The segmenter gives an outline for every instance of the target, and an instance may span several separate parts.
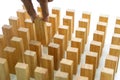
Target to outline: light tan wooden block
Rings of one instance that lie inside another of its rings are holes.
[[[24,11],[25,9],[25,19],[30,19],[30,17],[24,5],[22,5],[23,9]]]
[[[79,76],[78,75],[77,80],[89,80],[88,77],[83,76]]]
[[[26,50],[24,53],[25,63],[28,64],[29,68],[30,76],[33,77],[34,77],[34,70],[37,66],[37,56],[35,51]]]
[[[120,24],[120,17],[116,17],[116,24]]]
[[[114,70],[109,68],[104,68],[106,67],[102,68],[101,73],[100,80],[115,80],[113,79],[114,77]]]
[[[37,12],[42,12],[42,10],[40,6],[37,6]]]
[[[54,57],[54,69],[57,70],[59,69],[59,64],[61,55],[60,54],[60,45],[52,42],[50,42],[48,46],[48,54]]]
[[[83,64],[82,63],[81,68],[80,76],[83,76],[88,77],[89,80],[94,80],[93,75],[93,65],[91,64]]]
[[[24,60],[23,56],[24,54],[24,47],[22,38],[16,37],[12,37],[10,41],[10,46],[16,48],[16,57],[18,60],[18,62],[23,62]]]
[[[68,26],[69,30],[68,35],[69,33],[69,38],[68,36],[69,40],[71,40],[72,34],[72,17],[70,16],[64,16],[63,19],[63,25],[64,25]]]
[[[67,72],[69,75],[69,79],[67,80],[73,80],[73,61],[68,59],[64,59],[64,57],[60,62],[60,70],[63,72]]]
[[[114,33],[120,34],[120,24],[116,24],[114,29]]]
[[[73,61],[73,74],[76,74],[77,72],[77,70],[78,66],[77,68],[78,64],[78,48],[68,47],[67,49],[67,53],[66,58]]]
[[[3,58],[0,58],[0,73],[1,71],[0,76],[0,80],[10,80],[10,76],[8,66],[7,60]]]
[[[67,9],[66,12],[67,17],[68,16],[72,16],[72,34],[74,32],[74,28],[75,16],[75,10],[73,9]]]
[[[5,40],[4,35],[1,35],[0,33],[0,57],[3,57],[3,50],[6,46],[6,44]]]
[[[114,33],[112,37],[112,41],[111,44],[120,45],[120,34]]]
[[[41,67],[36,67],[36,69],[34,71],[35,76],[35,80],[48,80],[48,69]]]
[[[83,51],[82,50],[82,46],[83,48],[82,43],[82,39],[80,38],[72,38],[71,41],[71,47],[78,48],[78,65],[80,63],[81,59],[81,55]]]
[[[18,30],[18,36],[22,38],[24,46],[24,50],[28,50],[29,48],[30,37],[29,33],[29,29],[27,28],[20,27]]]
[[[44,68],[48,69],[48,80],[54,80],[54,57],[49,55],[43,55],[41,58],[41,65],[40,66]]]
[[[30,48],[31,51],[35,51],[36,52],[37,60],[37,66],[40,66],[40,61],[42,54],[41,43],[39,41],[31,40],[29,44]]]
[[[54,43],[59,44],[60,48],[60,61],[65,55],[65,48],[64,50],[65,39],[64,35],[59,34],[55,34],[54,37]]]
[[[28,28],[29,29],[30,39],[31,40],[36,40],[36,36],[35,33],[36,35],[35,29],[34,22],[33,24],[31,19],[25,19],[25,28]]]
[[[103,14],[99,16],[99,21],[102,22],[108,23],[108,17],[110,16],[106,15],[103,15]]]
[[[59,71],[58,70],[55,74],[55,80],[69,80],[69,74],[65,72]]]
[[[17,63],[15,67],[16,72],[17,80],[29,80],[30,79],[29,68],[28,64],[22,63]]]
[[[57,27],[59,27],[60,23],[60,8],[56,7],[53,7],[52,10],[52,14],[56,14],[57,16]]]

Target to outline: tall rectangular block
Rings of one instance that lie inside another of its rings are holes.
[[[6,44],[5,40],[4,35],[1,35],[0,33],[0,57],[3,57],[3,50],[6,46]]]
[[[120,24],[120,17],[116,17],[116,24]]]
[[[57,71],[55,74],[55,80],[69,80],[69,76],[67,72]]]
[[[120,34],[120,24],[116,24],[114,29],[114,33]]]
[[[110,16],[101,14],[99,17],[99,21],[102,22],[108,23],[108,17]]]
[[[77,80],[89,80],[88,77],[83,76],[79,76],[78,75]]]
[[[120,45],[120,34],[114,33],[112,37],[112,41],[111,44]]]

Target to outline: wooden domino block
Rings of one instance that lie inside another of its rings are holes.
[[[93,75],[93,65],[91,64],[83,64],[82,63],[81,68],[80,76],[83,76],[88,77],[89,80],[94,80]]]
[[[55,74],[55,80],[69,80],[69,76],[68,78],[69,74],[67,72],[57,71]]]
[[[120,24],[116,24],[114,29],[114,33],[120,34]]]
[[[120,17],[116,17],[116,24],[120,24]]]
[[[78,66],[77,68],[78,64],[78,48],[68,47],[67,50],[67,54],[66,58],[73,61],[73,74],[76,74],[77,72],[77,70]]]
[[[69,75],[69,79],[67,80],[73,80],[73,61],[68,59],[64,59],[64,57],[60,62],[60,70],[63,72],[67,72]]]
[[[16,74],[17,78],[17,80],[29,80],[30,79],[29,68],[28,64],[22,63],[17,63],[15,67]]]
[[[63,25],[64,25],[68,26],[69,30],[69,34],[68,32],[69,36],[69,40],[71,40],[72,34],[72,17],[70,16],[64,16],[63,19]]]
[[[29,29],[27,28],[20,27],[18,30],[18,36],[22,38],[24,46],[24,50],[28,50],[29,48],[30,37],[29,33]]]
[[[54,80],[54,60],[53,56],[48,55],[44,55],[41,57],[41,61],[40,66],[44,68],[48,69],[48,80]]]
[[[3,58],[0,58],[0,73],[1,71],[0,76],[0,80],[10,80],[10,76],[8,66],[7,60]]]
[[[66,12],[67,17],[68,16],[72,16],[72,34],[74,31],[74,25],[75,19],[74,21],[75,17],[75,10],[71,9],[67,9]]]
[[[3,50],[6,46],[6,44],[5,40],[4,35],[1,35],[0,33],[0,57],[3,57]]]
[[[102,22],[108,23],[108,17],[110,16],[106,15],[103,15],[103,14],[99,16],[99,21]]]
[[[120,45],[120,34],[114,33],[112,37],[112,41],[111,44]]]
[[[48,54],[54,57],[54,69],[57,70],[59,69],[59,64],[61,55],[60,54],[60,45],[52,42],[48,45]]]
[[[37,66],[40,66],[40,59],[42,55],[41,43],[39,41],[31,40],[29,44],[30,48],[31,51],[35,51],[36,52],[37,60]]]
[[[89,80],[88,77],[83,76],[79,76],[78,75],[77,80]]]
[[[26,50],[24,53],[25,63],[28,64],[29,68],[30,76],[33,77],[34,77],[34,70],[37,66],[37,56],[35,51]]]
[[[22,5],[23,9],[24,11],[25,9],[25,19],[30,19],[30,17],[24,5]]]
[[[34,71],[35,76],[35,80],[49,80],[48,77],[48,69],[41,67],[36,67],[36,69]]]
[[[115,80],[113,79],[114,77],[114,70],[109,68],[104,67],[103,69],[102,67],[101,73],[100,80]]]
[[[65,52],[64,46],[65,42],[65,38],[64,35],[56,34],[54,36],[54,43],[61,45],[60,46],[60,60],[66,55],[64,54]]]
[[[24,47],[22,38],[16,37],[12,37],[10,41],[10,46],[16,48],[16,56],[18,60],[18,62],[23,62],[24,60],[23,56],[24,54]]]

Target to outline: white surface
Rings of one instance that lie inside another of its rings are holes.
[[[86,47],[84,55],[82,57],[82,61],[84,64],[85,57],[84,59],[86,52],[90,51],[89,50],[89,44],[92,39],[93,35],[93,33],[96,29],[96,25],[98,21],[98,18],[100,14],[104,14],[109,16],[108,26],[107,30],[107,34],[105,44],[105,46],[103,50],[103,55],[101,59],[99,69],[98,67],[96,78],[94,79],[99,80],[100,75],[100,71],[101,69],[104,65],[104,61],[109,51],[109,47],[111,42],[111,39],[114,29],[116,16],[120,16],[120,8],[119,10],[120,6],[120,1],[118,0],[53,0],[55,1],[49,4],[50,11],[52,7],[60,7],[61,9],[61,20],[65,14],[65,10],[69,8],[70,9],[75,9],[75,27],[78,27],[78,21],[81,17],[82,12],[85,11],[91,12],[91,19],[90,34],[88,39],[89,39],[87,44]],[[0,11],[1,9],[0,14],[0,34],[2,34],[2,30],[1,29],[2,25],[7,24],[8,24],[8,20],[10,16],[16,16],[16,12],[17,10],[22,8],[22,4],[21,0],[1,0],[0,3]],[[119,61],[119,66],[118,71],[116,75],[115,80],[120,80],[120,63]],[[31,0],[34,2],[35,8],[36,8],[38,4],[36,0]],[[80,70],[80,65],[79,68]],[[51,11],[50,12],[51,14]]]

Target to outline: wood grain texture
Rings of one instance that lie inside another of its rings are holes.
[[[102,14],[99,16],[99,21],[102,22],[108,23],[108,17],[110,16]]]
[[[114,29],[114,33],[120,34],[120,24],[116,24]]]
[[[120,34],[114,33],[112,37],[112,41],[111,44],[120,45]]]
[[[1,35],[0,33],[0,57],[3,57],[3,50],[6,46],[6,44],[5,40],[4,35]]]

